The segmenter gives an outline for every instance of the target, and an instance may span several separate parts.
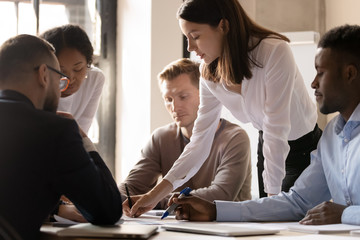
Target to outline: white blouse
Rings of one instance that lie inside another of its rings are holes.
[[[100,99],[104,83],[105,83],[105,77],[100,69],[92,66],[89,70],[88,68],[87,78],[83,82],[80,87],[78,91],[73,94],[69,96],[64,98],[60,98],[58,110],[71,113],[79,125],[82,130],[87,133],[91,125],[99,104]]]
[[[307,91],[302,77],[297,67],[290,48],[287,42],[276,39],[264,39],[252,53],[252,56],[262,67],[253,67],[252,71],[253,77],[242,81],[241,94],[229,91],[223,83],[216,83],[200,78],[200,104],[190,143],[185,148],[182,154],[164,178],[172,183],[174,189],[190,179],[198,170],[208,156],[221,112],[222,106],[226,107],[236,119],[244,123],[251,122],[256,129],[262,130],[264,139],[263,152],[265,158],[263,175],[265,192],[275,194],[281,191],[282,180],[285,176],[285,161],[290,149],[287,140],[296,140],[314,129],[317,119],[316,105],[312,101]]]

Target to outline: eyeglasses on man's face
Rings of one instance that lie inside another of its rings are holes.
[[[60,75],[61,76],[59,84],[59,88],[61,92],[63,92],[68,88],[70,80],[69,80],[70,78],[65,74],[50,66],[46,64],[47,68]],[[39,68],[40,67],[36,67],[35,70],[38,70]]]
[[[52,67],[48,65],[46,65],[49,69],[57,73],[61,76],[63,76],[60,79],[59,87],[61,92],[64,92],[68,87],[70,79],[68,76]]]

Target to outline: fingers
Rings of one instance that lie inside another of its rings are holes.
[[[123,203],[123,211],[127,217],[137,217],[144,213],[148,211],[147,209],[145,210],[144,211],[142,207],[144,199],[143,195],[135,195],[131,197],[131,199],[133,204],[131,210],[128,204],[129,203],[127,198]],[[146,202],[146,199],[145,200]]]
[[[141,207],[139,208],[138,209],[135,213],[133,217],[138,217],[147,212],[149,210],[146,208]]]
[[[146,198],[142,197],[141,198],[137,200],[130,210],[129,215],[130,213],[130,217],[138,217],[144,213],[152,209],[150,206],[150,208],[143,206],[148,204],[146,204]]]
[[[300,221],[299,222],[300,224],[307,225],[320,225],[324,224],[322,220],[321,222],[321,219],[311,218],[306,218],[308,219],[303,219]]]
[[[128,204],[128,200],[125,200],[122,205],[123,209],[123,212],[126,216],[131,217],[130,214],[130,209]]]
[[[299,221],[300,224],[309,225],[319,225],[324,224],[323,221],[323,217],[321,213],[316,212],[309,210],[306,215],[303,219]]]
[[[138,210],[141,205],[141,200],[137,201],[134,205],[133,203],[132,209],[131,207],[129,214],[130,214],[130,217],[132,217],[136,216],[136,214]]]
[[[173,198],[172,197],[172,202],[176,203],[177,204],[190,204],[194,202],[195,202],[195,198],[194,198],[191,196],[179,198],[177,196]]]
[[[178,220],[189,220],[189,215],[186,210],[189,209],[184,206],[178,206],[180,207],[176,208],[175,213],[175,218]]]
[[[173,193],[171,197],[170,197],[168,201],[167,206],[171,206],[173,202],[174,197],[175,198],[178,198],[179,194],[180,193]]]

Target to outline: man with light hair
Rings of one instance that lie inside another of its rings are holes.
[[[133,195],[145,194],[155,186],[159,178],[165,176],[191,139],[194,123],[197,117],[199,102],[199,64],[189,59],[179,59],[166,66],[158,76],[160,90],[167,110],[174,122],[159,128],[154,131],[148,142],[142,150],[140,159],[120,186],[120,191],[125,194],[125,183],[127,184],[133,200],[139,197]],[[246,132],[240,127],[221,118],[219,122],[217,131],[215,135],[210,154],[201,169],[187,182],[174,191],[177,192],[186,187],[192,188],[191,194],[212,201],[216,199],[239,201],[251,199],[251,178],[250,143]],[[167,197],[158,204],[157,208],[163,209],[167,207]],[[124,203],[124,208],[129,207]]]

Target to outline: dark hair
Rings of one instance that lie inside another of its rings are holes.
[[[326,32],[320,40],[318,44],[318,48],[329,48],[334,50],[339,53],[344,53],[349,56],[357,62],[353,63],[359,68],[360,62],[360,26],[356,25],[341,25],[343,26],[336,27]]]
[[[222,79],[226,81],[230,81],[234,84],[240,84],[245,76],[249,80],[252,76],[252,66],[262,67],[258,61],[251,56],[251,51],[257,47],[264,38],[274,38],[281,39],[285,41],[290,41],[285,36],[262,27],[251,20],[246,13],[237,0],[185,0],[178,10],[177,17],[188,21],[203,24],[208,24],[213,27],[217,27],[222,19],[228,21],[228,31],[224,40],[221,56],[210,64],[203,67],[202,76],[206,79],[218,82]]]
[[[199,89],[199,81],[200,75],[199,66],[200,64],[191,60],[186,58],[183,58],[172,62],[166,66],[164,68],[158,75],[159,84],[160,84],[164,81],[170,81],[182,74],[188,74],[190,78],[193,85]]]
[[[77,49],[80,53],[84,55],[86,59],[88,67],[90,66],[93,61],[93,53],[94,49],[86,33],[81,27],[75,25],[67,24],[69,25],[64,25],[60,27],[56,27],[48,30],[40,35],[40,36],[48,41],[55,47],[56,51],[56,55],[58,56],[62,49],[67,48],[73,48]]]
[[[3,43],[0,49],[0,81],[5,81],[12,76],[15,76],[15,74],[25,72],[32,70],[40,64],[46,61],[50,61],[55,59],[54,53],[55,51],[53,47],[46,41],[37,37],[30,35],[22,34],[9,39]]]

